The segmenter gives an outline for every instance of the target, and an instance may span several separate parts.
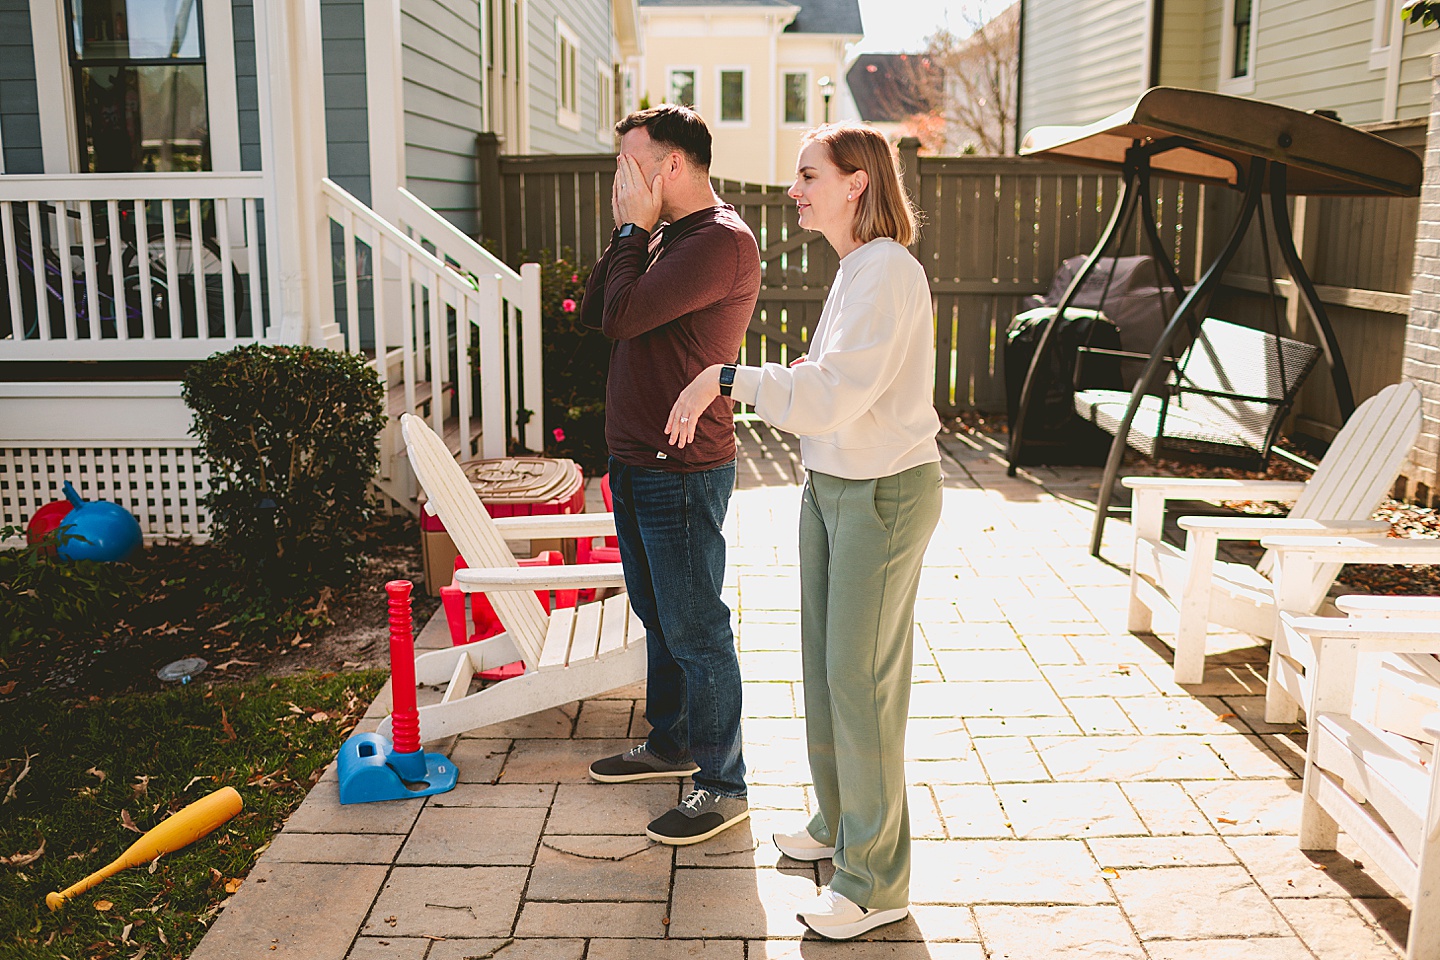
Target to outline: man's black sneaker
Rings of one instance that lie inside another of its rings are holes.
[[[700,788],[694,790],[677,806],[649,824],[646,833],[649,838],[660,843],[679,846],[702,842],[749,817],[748,803],[745,797],[720,796],[706,789]]]
[[[699,768],[691,759],[676,764],[665,761],[649,751],[647,744],[640,744],[625,753],[595,761],[589,767],[589,776],[598,782],[615,783],[674,777],[683,778],[698,772]]]

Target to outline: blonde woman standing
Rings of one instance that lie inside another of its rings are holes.
[[[819,810],[804,829],[773,838],[783,854],[807,862],[833,856],[835,875],[816,900],[799,909],[799,920],[828,939],[847,939],[907,916],[911,841],[904,776],[904,748],[911,679],[913,615],[923,556],[940,516],[939,420],[930,400],[935,365],[933,312],[925,272],[907,249],[916,231],[914,212],[901,186],[897,156],[881,134],[863,125],[824,125],[805,135],[790,196],[797,204],[800,227],[821,232],[841,257],[840,266],[802,363],[748,367],[715,364],[702,372],[677,398],[665,427],[671,443],[680,448],[693,439],[695,422],[715,402],[748,402],[766,422],[799,436],[806,475],[800,524],[802,654],[808,752]]]

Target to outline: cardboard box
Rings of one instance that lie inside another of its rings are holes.
[[[426,592],[431,596],[439,597],[440,588],[451,584],[455,559],[460,554],[439,518],[424,511],[425,498],[422,492],[420,517],[423,570]],[[585,512],[583,475],[578,465],[570,463],[574,471],[574,491],[556,498],[533,502],[524,502],[522,494],[512,493],[505,499],[498,502],[487,499],[485,486],[477,482],[476,487],[488,512],[494,517],[541,515],[559,515]],[[568,562],[574,562],[575,540],[546,540],[509,542],[516,557],[529,557],[546,550],[562,551]],[[470,461],[460,464],[470,476],[492,461]]]

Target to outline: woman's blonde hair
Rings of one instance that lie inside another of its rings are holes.
[[[918,217],[913,204],[903,188],[898,154],[884,136],[873,128],[855,123],[822,124],[808,132],[802,140],[802,146],[812,142],[824,145],[831,160],[846,176],[862,169],[868,174],[868,187],[860,196],[854,226],[855,238],[862,243],[881,237],[888,237],[908,247],[915,241],[918,230]]]

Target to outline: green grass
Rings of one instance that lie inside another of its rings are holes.
[[[32,697],[0,704],[0,940],[0,958],[136,958],[185,958],[192,952],[239,879],[244,878],[285,818],[297,807],[384,681],[384,671],[347,674],[320,674],[212,688],[198,684],[159,694],[83,700]],[[63,889],[112,861],[140,836],[126,822],[143,833],[174,811],[224,785],[237,789],[245,808],[227,824],[178,853],[159,858],[151,870],[144,866],[122,871],[53,913],[44,904],[45,893]]]

